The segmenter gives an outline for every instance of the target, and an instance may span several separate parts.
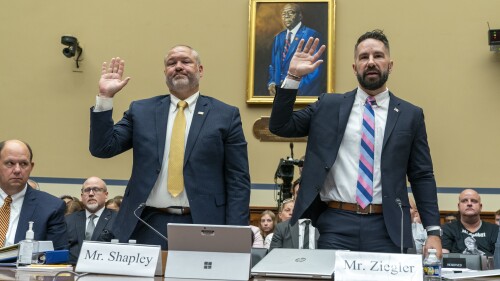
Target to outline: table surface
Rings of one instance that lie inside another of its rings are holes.
[[[16,268],[0,267],[0,280],[12,280],[29,281],[33,280],[40,281],[53,281],[54,277],[57,272],[43,272],[21,271],[16,270]],[[162,277],[139,277],[123,276],[107,275],[89,274],[89,275],[79,278],[78,281],[88,281],[97,280],[101,281],[112,280],[155,281],[163,280],[174,281],[189,281],[189,279],[170,279],[172,278],[165,279]],[[254,281],[283,281],[287,280],[308,281],[318,281],[318,279],[293,279],[258,277],[249,280]],[[483,281],[500,280],[500,276],[496,276],[492,277],[487,277],[464,279],[460,279],[460,281]],[[77,280],[77,276],[68,273],[63,276],[58,276],[55,281],[73,281]],[[193,280],[203,280],[201,279],[190,279]]]

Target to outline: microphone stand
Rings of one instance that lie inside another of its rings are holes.
[[[403,248],[403,214],[402,203],[400,199],[401,198],[396,198],[395,200],[400,209],[401,213],[401,225],[400,240],[401,238],[400,244],[401,254],[403,254],[404,253]]]
[[[149,228],[155,232],[158,235],[162,238],[168,243],[168,238],[163,235],[158,231],[150,225],[145,221],[139,217],[136,213],[139,209],[144,208],[146,206],[145,203],[141,203],[135,210],[133,213],[136,218],[143,223]]]

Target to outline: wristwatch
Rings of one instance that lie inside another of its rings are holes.
[[[430,235],[438,236],[441,237],[443,233],[441,227],[440,229],[436,229],[428,231],[427,232],[428,237]]]

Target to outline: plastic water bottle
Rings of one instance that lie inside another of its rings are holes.
[[[424,260],[423,264],[424,276],[424,280],[427,281],[437,281],[441,280],[441,260],[437,257],[436,253],[436,249],[429,249],[428,251],[428,255]]]
[[[17,266],[24,266],[38,263],[38,241],[34,240],[33,222],[31,220],[29,223],[29,228],[26,234],[25,240],[19,241],[19,252],[17,262]]]

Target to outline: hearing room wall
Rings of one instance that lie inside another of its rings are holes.
[[[249,0],[190,0],[176,1],[154,0],[61,1],[16,0],[0,2],[0,89],[1,93],[0,120],[0,139],[20,139],[32,144],[36,165],[32,174],[40,183],[42,189],[57,195],[67,193],[79,196],[79,188],[84,178],[95,175],[111,181],[111,195],[123,192],[123,185],[131,173],[132,155],[130,151],[111,159],[98,159],[91,156],[88,149],[89,129],[89,108],[94,104],[102,62],[118,55],[126,60],[126,75],[132,78],[129,84],[115,99],[113,116],[117,121],[133,100],[167,93],[163,71],[163,57],[171,46],[181,43],[190,45],[199,51],[206,72],[201,82],[201,92],[240,107],[244,130],[248,143],[251,178],[254,187],[251,206],[274,206],[273,176],[280,158],[290,155],[289,146],[287,142],[262,142],[254,137],[252,129],[257,118],[270,115],[270,105],[247,105],[246,98],[248,68]],[[483,197],[484,210],[494,211],[500,207],[500,181],[498,176],[500,153],[499,107],[500,103],[500,56],[489,50],[487,39],[487,21],[494,28],[500,28],[500,0],[469,1],[461,0],[422,1],[364,0],[336,0],[335,32],[334,79],[336,93],[352,90],[357,84],[352,68],[354,43],[359,35],[374,28],[383,29],[389,38],[394,68],[388,82],[389,89],[396,95],[422,107],[425,113],[429,141],[439,190],[440,209],[455,211],[458,191],[467,187],[478,188]],[[84,49],[81,72],[74,72],[75,62],[62,55],[61,35],[73,35],[79,39]],[[305,151],[305,143],[295,143],[295,157],[300,157]]]

